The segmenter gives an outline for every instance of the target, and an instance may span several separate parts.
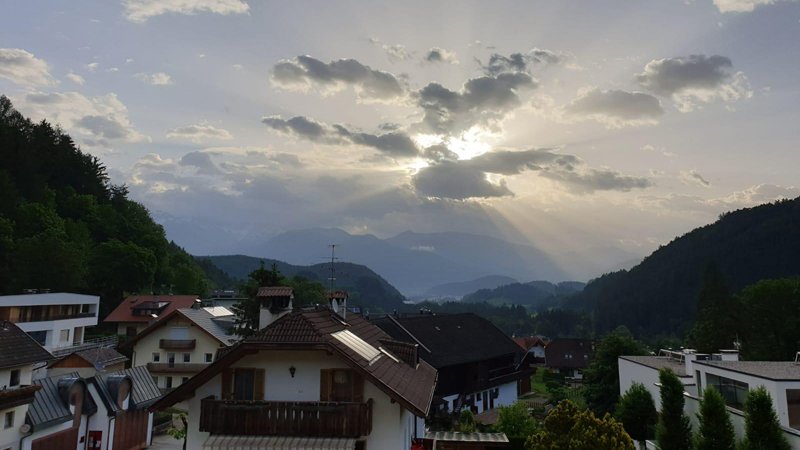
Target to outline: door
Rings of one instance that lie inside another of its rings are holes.
[[[234,399],[239,400],[254,400],[255,370],[242,368],[243,369],[235,369],[234,374]]]

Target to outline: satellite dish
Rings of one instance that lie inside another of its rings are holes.
[[[19,431],[23,434],[28,434],[31,430],[31,425],[27,423],[24,424],[19,427]]]

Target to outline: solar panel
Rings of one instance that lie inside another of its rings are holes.
[[[348,330],[343,330],[330,335],[367,360],[371,362],[376,359],[381,355],[380,351],[353,333]]]

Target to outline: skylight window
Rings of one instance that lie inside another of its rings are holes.
[[[381,355],[380,351],[359,337],[348,330],[343,330],[330,335],[364,358],[371,363],[375,361]]]

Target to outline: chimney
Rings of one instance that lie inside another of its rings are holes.
[[[292,287],[287,287],[277,286],[275,287],[260,287],[257,294],[257,299],[260,305],[259,324],[259,329],[263,329],[276,321],[291,311],[293,307],[292,303],[294,297]]]
[[[328,298],[330,307],[333,312],[339,315],[344,319],[346,319],[346,314],[348,294],[346,291],[338,290],[329,292]]]

